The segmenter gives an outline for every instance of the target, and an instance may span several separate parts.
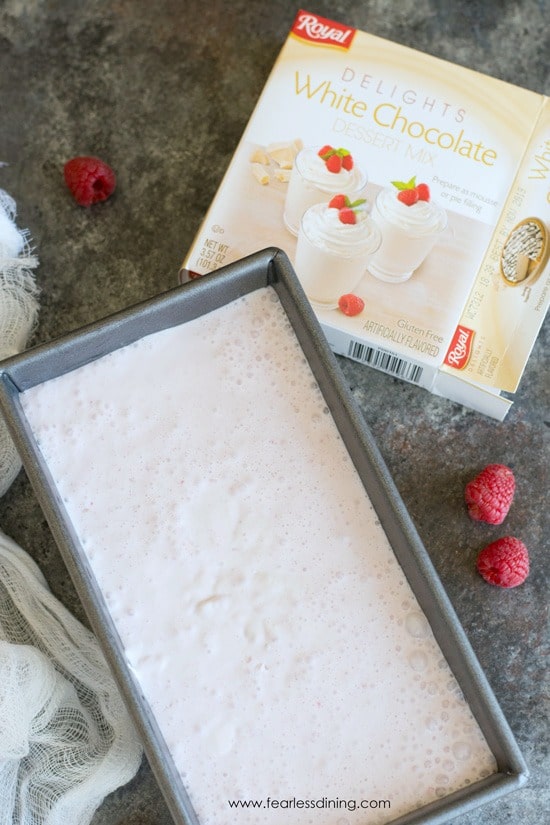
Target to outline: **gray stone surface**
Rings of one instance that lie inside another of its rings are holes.
[[[33,343],[42,342],[175,286],[179,265],[214,194],[298,8],[287,0],[197,3],[193,0],[48,0],[4,0],[0,5],[0,162],[0,184],[18,203],[20,224],[30,229],[40,259],[41,315]],[[457,820],[462,825],[544,824],[550,815],[548,740],[548,480],[549,386],[546,362],[550,325],[547,320],[537,341],[513,407],[503,424],[352,362],[338,359],[349,383],[529,765],[531,777],[526,787]],[[456,0],[365,0],[361,3],[318,1],[312,11],[540,92],[550,93],[548,69],[550,4],[544,0]],[[40,565],[55,594],[84,622],[83,610],[24,473],[0,502],[0,528],[27,549]],[[501,461],[514,468],[519,486],[516,501],[503,530],[471,522],[465,515],[462,499],[463,485],[487,463]],[[111,796],[96,814],[92,825],[167,825],[172,821],[146,761],[134,781]],[[521,537],[532,551],[532,573],[523,587],[505,592],[487,585],[475,574],[474,561],[479,547],[503,532]],[[88,210],[77,208],[64,186],[61,167],[70,156],[91,153],[110,161],[118,172],[118,192],[106,203]]]

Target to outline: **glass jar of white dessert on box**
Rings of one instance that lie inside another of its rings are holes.
[[[381,230],[382,242],[379,249],[369,265],[369,272],[382,281],[393,283],[399,283],[407,281],[418,267],[424,262],[447,227],[447,216],[445,210],[430,199],[429,187],[424,183],[416,184],[416,179],[412,178],[409,182],[395,182],[391,186],[383,188],[376,196],[371,216]]]
[[[366,273],[369,262],[381,243],[381,233],[367,212],[365,200],[350,201],[347,195],[339,193],[333,197],[329,203],[315,204],[306,211],[302,218],[298,237],[294,267],[310,303],[328,308],[335,308],[341,296],[353,291]]]
[[[301,218],[308,208],[317,203],[326,203],[334,194],[345,193],[352,201],[361,197],[367,183],[367,174],[357,166],[350,152],[346,149],[326,145],[322,147],[305,147],[296,156],[289,181],[284,208],[284,222],[286,227],[292,234],[297,235],[299,231]]]

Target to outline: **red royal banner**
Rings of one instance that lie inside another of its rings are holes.
[[[295,19],[291,32],[298,38],[314,43],[334,46],[340,48],[348,49],[352,42],[356,29],[344,26],[336,22],[327,19],[315,14],[300,10]]]
[[[456,369],[460,370],[465,368],[469,360],[472,349],[475,331],[462,325],[458,325],[444,361],[445,364]]]

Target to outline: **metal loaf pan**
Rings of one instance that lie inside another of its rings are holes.
[[[497,773],[433,803],[391,821],[393,825],[437,825],[522,786],[527,778],[527,768],[515,741],[378,450],[337,364],[285,253],[272,247],[54,341],[2,362],[0,370],[0,406],[20,453],[21,458],[91,623],[137,725],[151,765],[175,822],[182,825],[200,825],[151,711],[125,658],[119,637],[25,417],[18,396],[27,389],[90,362],[147,335],[201,316],[250,292],[269,285],[275,288],[391,545],[442,650],[499,765]]]

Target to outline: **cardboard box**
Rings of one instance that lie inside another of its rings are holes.
[[[366,185],[352,192],[351,201],[366,198],[365,209],[380,228],[390,271],[417,245],[426,243],[424,218],[415,231],[403,227],[419,208],[444,210],[446,226],[432,241],[433,247],[405,281],[386,282],[369,270],[377,256],[366,262],[358,281],[341,290],[358,296],[365,305],[361,312],[347,316],[334,301],[311,301],[332,350],[498,419],[506,416],[550,301],[550,268],[548,264],[550,209],[550,103],[546,97],[304,11],[299,11],[221,184],[180,272],[185,281],[272,245],[285,251],[304,283],[304,266],[296,266],[297,238],[290,226],[287,192],[294,187],[303,147],[309,151],[309,163],[322,147],[334,147],[337,156],[351,155],[354,169],[318,175],[316,193],[303,196],[302,206],[314,199],[327,204],[335,193],[343,194],[352,176],[366,178]],[[427,184],[430,199],[408,206],[400,203],[401,215],[382,225],[374,204],[379,191],[388,190],[397,199],[399,187],[414,189],[419,182]],[[351,250],[340,245],[332,267],[338,273]],[[320,263],[305,266],[308,284],[319,276]]]

